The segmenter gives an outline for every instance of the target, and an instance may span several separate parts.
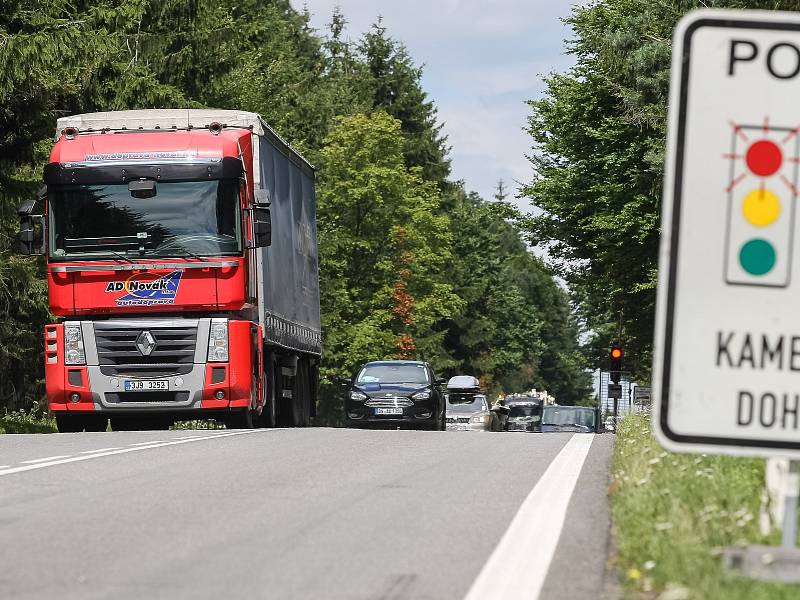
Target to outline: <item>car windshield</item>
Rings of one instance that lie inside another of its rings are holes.
[[[542,425],[581,425],[590,428],[595,428],[595,411],[590,408],[564,407],[545,407],[543,411],[542,421]]]
[[[356,381],[360,384],[369,383],[381,383],[385,384],[400,383],[429,383],[429,379],[427,371],[424,365],[410,364],[373,364],[364,366],[359,374]]]
[[[532,416],[541,414],[541,407],[536,405],[511,405],[509,413],[509,418],[532,417]]]
[[[52,258],[109,258],[117,256],[152,256],[167,257],[199,255],[210,256],[233,255],[240,253],[241,241],[239,218],[239,182],[235,180],[214,180],[210,181],[158,182],[153,198],[133,198],[127,184],[66,185],[49,187],[50,253]]]
[[[474,413],[488,410],[486,400],[484,396],[469,396],[465,397],[460,395],[455,398],[451,395],[448,399],[447,407],[447,411],[453,413]]]

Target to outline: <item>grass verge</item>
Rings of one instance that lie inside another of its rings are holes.
[[[20,410],[20,411],[3,412],[0,416],[0,434],[7,433],[53,433],[57,431],[56,426],[55,419],[45,413],[41,414],[34,410],[28,412]]]
[[[725,546],[753,543],[779,544],[780,534],[775,532],[765,539],[759,532],[757,522],[764,475],[765,460],[693,454],[674,454],[665,451],[653,438],[648,415],[636,414],[621,421],[618,432],[610,492],[612,511],[617,538],[618,564],[625,580],[626,595],[630,598],[658,598],[664,600],[786,600],[800,598],[800,587],[759,582],[731,576],[722,570],[720,552]]]

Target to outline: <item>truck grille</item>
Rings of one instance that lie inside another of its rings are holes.
[[[197,336],[197,327],[196,322],[190,325],[130,328],[118,325],[111,323],[95,323],[95,336],[99,362],[102,374],[144,377],[154,377],[187,374],[192,370]],[[149,332],[154,342],[149,353],[144,353],[137,345],[137,341],[143,332]]]

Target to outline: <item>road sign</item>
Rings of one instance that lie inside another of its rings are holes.
[[[651,399],[651,387],[639,386],[637,385],[634,389],[634,402],[638,404],[649,403]]]
[[[608,384],[608,397],[614,399],[622,399],[622,385],[618,384]]]
[[[674,450],[800,457],[800,272],[795,240],[800,139],[800,15],[794,13],[702,10],[690,13],[679,24],[674,33],[667,152],[662,221],[653,388],[655,429],[661,443]]]

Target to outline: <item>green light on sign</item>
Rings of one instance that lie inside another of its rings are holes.
[[[741,249],[739,255],[740,264],[745,271],[752,275],[759,276],[767,274],[774,267],[776,260],[776,255],[775,250],[771,244],[765,240],[761,239],[753,239],[744,244]]]

